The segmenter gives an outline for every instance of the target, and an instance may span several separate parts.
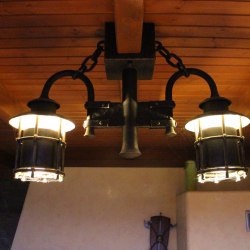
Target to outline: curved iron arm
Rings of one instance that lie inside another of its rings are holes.
[[[49,99],[49,92],[53,84],[58,80],[64,77],[71,76],[73,80],[78,79],[80,79],[84,83],[87,88],[88,100],[90,102],[94,101],[94,89],[92,84],[89,78],[80,72],[76,70],[62,70],[64,71],[60,71],[52,75],[46,82],[41,93],[40,98],[45,99]]]
[[[186,72],[187,71],[189,75],[195,75],[199,76],[205,80],[209,86],[211,94],[211,97],[219,97],[219,94],[215,83],[213,79],[210,75],[203,71],[199,69],[193,68],[186,68]],[[182,71],[176,71],[178,72],[174,73],[168,81],[166,87],[165,97],[167,101],[172,101],[172,90],[175,83],[180,77],[185,76],[185,73]]]

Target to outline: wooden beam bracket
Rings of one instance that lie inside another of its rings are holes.
[[[151,80],[153,75],[155,60],[155,28],[153,23],[144,23],[143,25],[142,44],[140,53],[118,53],[117,50],[116,42],[115,23],[106,23],[105,30],[105,53],[104,57],[107,77],[108,80],[122,80],[122,74],[123,70],[127,67],[129,62],[132,62],[133,66],[137,71],[137,80]],[[129,38],[133,40],[133,37]]]

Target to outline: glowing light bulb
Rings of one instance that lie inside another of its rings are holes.
[[[241,180],[240,176],[238,175],[236,175],[236,177],[235,181],[238,182]]]

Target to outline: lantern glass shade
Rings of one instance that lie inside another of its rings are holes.
[[[248,125],[250,122],[249,118],[246,117],[238,114],[221,114],[219,115],[215,115],[201,116],[195,119],[188,122],[185,126],[186,129],[192,132],[198,133],[197,132],[201,129],[203,130],[211,128],[215,128],[217,127],[222,128],[222,123],[224,119],[225,128],[232,128],[236,130],[244,127]]]
[[[65,133],[74,129],[75,127],[74,123],[68,120],[56,115],[45,115],[29,114],[26,114],[12,118],[9,122],[11,126],[17,129],[26,130],[31,128],[35,129],[36,125],[38,126],[38,129],[47,129],[52,130],[57,132],[60,128],[63,133]]]
[[[210,114],[205,113],[186,124],[185,128],[190,131],[195,133],[195,139],[196,158],[198,182],[204,183],[205,182],[213,182],[217,183],[224,180],[229,180],[240,181],[241,179],[246,177],[247,171],[246,167],[244,165],[245,158],[244,153],[244,138],[242,132],[242,128],[248,125],[250,121],[247,117],[235,113],[229,112],[222,114]]]
[[[64,175],[63,167],[64,163],[64,153],[66,145],[65,140],[65,133],[75,128],[74,123],[59,116],[55,115],[24,114],[20,116],[12,118],[9,122],[14,128],[18,129],[17,142],[16,159],[14,173],[14,178],[24,181],[45,182],[43,183],[52,182],[59,182],[63,181]]]

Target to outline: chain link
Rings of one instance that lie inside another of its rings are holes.
[[[170,52],[170,51],[163,46],[161,42],[157,41],[155,41],[156,48],[154,49],[158,52],[163,56],[168,64],[173,67],[179,69],[179,71],[182,71],[187,78],[189,75],[188,71],[186,69],[185,65],[183,63],[181,58],[175,54]]]
[[[189,75],[184,64],[183,63],[181,58],[175,54],[170,52],[168,49],[163,46],[161,42],[157,41],[155,41],[156,48],[154,49],[158,52],[163,56],[168,64],[173,67],[178,69],[183,72],[186,77],[190,76]],[[99,57],[104,50],[104,41],[99,41],[97,44],[96,49],[93,53],[93,54],[86,57],[83,61],[79,69],[78,68],[78,72],[82,73],[92,71],[95,66],[97,65]]]
[[[95,67],[98,62],[98,59],[101,54],[104,50],[104,41],[99,41],[97,44],[96,49],[93,53],[92,55],[86,57],[83,61],[80,68],[77,70],[82,73],[92,71],[94,67]]]

